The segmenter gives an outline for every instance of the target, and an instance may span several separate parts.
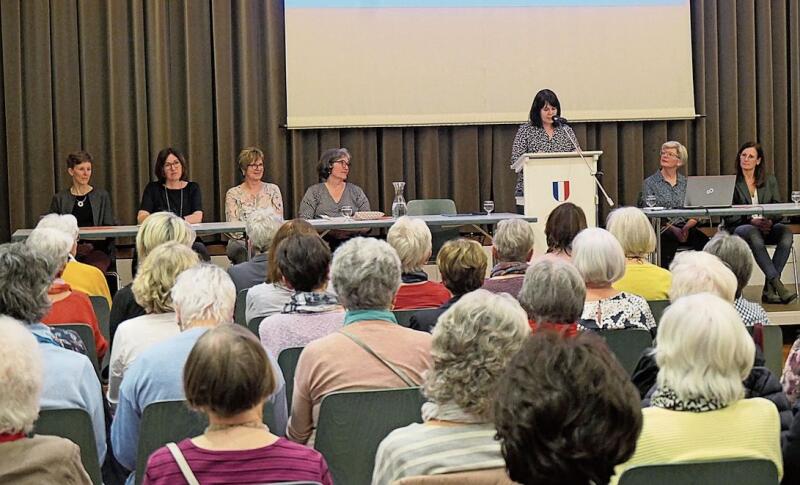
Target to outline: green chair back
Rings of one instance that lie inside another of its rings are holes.
[[[93,484],[102,485],[102,476],[97,454],[96,442],[90,415],[84,409],[50,409],[48,410],[40,410],[39,417],[34,426],[34,432],[37,434],[58,436],[68,439],[80,447],[81,461]]]
[[[66,324],[62,325],[58,325],[55,327],[62,329],[75,331],[79,335],[85,346],[87,351],[87,355],[99,377],[100,375],[100,368],[96,348],[94,336],[92,329],[88,324]]]
[[[243,289],[238,292],[236,297],[234,311],[234,321],[235,323],[243,326],[247,326],[246,315],[246,296],[249,289]]]
[[[399,325],[408,328],[410,324],[410,320],[413,315],[417,313],[418,310],[397,310],[392,312],[393,313]]]
[[[634,467],[625,471],[619,479],[618,485],[714,485],[737,484],[760,485],[778,485],[778,475],[776,467],[773,461],[754,459],[752,460],[733,460],[653,465]]]
[[[783,340],[782,329],[780,325],[765,325],[762,327],[763,337],[763,352],[765,360],[765,365],[775,376],[781,376],[783,371]]]
[[[110,308],[106,297],[94,295],[89,297],[98,322],[101,333],[106,340],[110,342],[110,330],[109,326],[110,316]]]
[[[457,214],[455,202],[450,199],[418,199],[409,201],[407,205],[407,214],[412,216],[415,215],[426,215]],[[435,258],[442,245],[449,240],[453,239],[457,239],[460,235],[458,228],[437,227],[435,228],[430,228],[432,236],[432,253],[431,258]]]
[[[208,421],[205,415],[190,410],[185,400],[170,400],[151,403],[146,406],[142,415],[137,452],[135,484],[139,485],[142,481],[148,460],[153,452],[170,442],[178,442],[182,440],[203,434],[205,429],[208,425]],[[267,402],[264,408],[264,421],[271,430],[278,428],[274,422],[271,402]]]
[[[266,318],[265,316],[261,316],[253,319],[248,322],[247,326],[256,337],[260,338],[259,329],[261,322]]]
[[[670,303],[670,300],[651,300],[647,302],[653,315],[656,324],[658,324],[663,313]]]
[[[643,329],[631,328],[629,329],[603,329],[597,332],[605,339],[610,349],[623,367],[631,375],[640,358],[643,351],[647,348],[652,346],[652,338],[650,332]]]
[[[379,443],[393,430],[417,422],[421,422],[421,406],[425,401],[418,387],[410,388],[362,391],[349,391],[335,392],[324,396],[321,402],[315,440],[315,448],[321,452],[329,465],[334,483],[349,484],[370,484],[374,465],[374,459]]]
[[[292,408],[292,402],[294,383],[295,370],[301,353],[304,347],[294,347],[282,350],[278,357],[278,364],[283,374],[285,382],[287,405],[290,412]]]

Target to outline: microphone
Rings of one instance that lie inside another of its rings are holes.
[[[568,124],[568,120],[566,118],[559,116],[554,116],[553,119],[553,123],[556,125],[564,125]]]
[[[590,163],[586,159],[576,140],[571,133],[571,130],[563,130],[578,154],[584,162],[589,170],[590,174],[603,195],[609,207],[614,207],[614,203],[600,182],[597,178],[598,173],[602,173],[593,170]],[[556,115],[553,119],[553,124],[560,126],[566,126],[567,122],[565,118]],[[599,205],[597,209],[599,212]]]

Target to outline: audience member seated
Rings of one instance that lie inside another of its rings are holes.
[[[278,268],[276,257],[276,248],[283,240],[294,234],[317,234],[316,230],[306,221],[302,219],[294,219],[284,223],[275,234],[268,252],[266,275],[266,281],[250,288],[247,293],[246,300],[246,318],[248,322],[259,317],[265,317],[282,311],[291,298],[292,290],[284,286],[281,273]]]
[[[266,317],[260,325],[259,332],[262,344],[272,356],[277,357],[283,349],[294,347],[303,347],[312,341],[335,332],[343,326],[344,313],[336,298],[325,292],[327,285],[331,259],[330,250],[325,242],[316,234],[295,234],[283,240],[276,249],[276,260],[285,286],[294,290],[282,313]]]
[[[794,412],[794,417],[790,428],[782,445],[782,451],[784,467],[784,476],[781,484],[788,485],[800,483],[800,413],[795,403]]]
[[[670,290],[671,303],[674,303],[683,297],[703,293],[711,293],[733,305],[737,286],[736,275],[717,257],[707,252],[685,251],[677,254],[671,267],[672,283]],[[788,430],[791,423],[792,413],[788,400],[777,377],[766,367],[762,352],[757,347],[753,354],[752,369],[743,383],[746,392],[745,397],[763,397],[772,402],[780,413],[782,430]],[[657,376],[659,369],[655,355],[651,349],[646,349],[632,374],[632,380],[643,399],[643,405],[648,406],[651,395],[655,392]]]
[[[341,245],[332,259],[332,283],[339,300],[346,310],[344,329],[310,343],[301,353],[296,369],[291,416],[287,432],[288,439],[304,444],[312,438],[321,399],[328,393],[352,389],[378,389],[420,385],[424,374],[431,366],[431,335],[399,326],[390,308],[401,281],[401,264],[396,252],[384,241],[365,238],[356,238]]]
[[[625,272],[622,278],[615,282],[613,287],[618,290],[638,295],[648,300],[669,300],[668,292],[671,282],[671,276],[669,271],[651,263],[646,258],[656,250],[656,235],[648,218],[640,209],[633,207],[622,207],[611,212],[607,221],[607,229],[619,242],[623,249],[626,259]]]
[[[511,360],[498,384],[494,410],[494,419],[510,479],[522,485],[561,484],[580,485],[607,484],[617,464],[624,462],[633,454],[642,425],[642,415],[636,393],[627,374],[599,337],[585,332],[573,338],[562,338],[554,331],[541,331],[534,334]]]
[[[586,292],[586,287],[580,274],[575,267],[568,262],[554,258],[547,258],[534,262],[527,270],[522,287],[518,296],[518,300],[527,314],[531,330],[548,329],[556,330],[564,335],[572,337],[577,334],[577,323],[583,311]]]
[[[431,351],[433,366],[425,376],[424,393],[429,401],[422,406],[423,425],[415,423],[393,431],[381,442],[376,455],[372,485],[389,485],[403,477],[449,473],[505,467],[491,418],[496,380],[504,371],[508,361],[521,347],[530,332],[525,313],[514,298],[506,294],[493,294],[485,290],[477,290],[465,296],[443,314],[434,330]]]
[[[140,424],[143,411],[147,405],[157,401],[185,399],[182,374],[190,352],[200,337],[211,328],[232,322],[235,302],[235,287],[225,271],[214,265],[200,264],[185,271],[179,275],[171,292],[177,320],[181,333],[154,345],[142,352],[128,370],[119,392],[119,402],[111,429],[111,437],[114,453],[119,462],[130,470],[134,470],[136,466]],[[287,418],[284,382],[276,362],[270,359],[276,384],[269,400],[273,403],[276,422],[284,428]],[[230,397],[237,395],[226,388],[225,393]],[[127,483],[134,483],[132,474]]]
[[[0,313],[24,323],[38,341],[44,364],[44,378],[40,404],[41,409],[79,408],[87,411],[91,419],[95,436],[99,461],[103,463],[106,453],[106,435],[101,386],[94,368],[86,356],[64,348],[48,326],[40,323],[50,306],[47,292],[56,270],[51,261],[23,243],[0,244]]]
[[[766,312],[759,304],[746,300],[743,295],[743,291],[750,279],[753,269],[753,264],[748,244],[740,237],[720,230],[704,248],[704,251],[718,257],[735,275],[737,282],[734,305],[746,327],[751,327],[758,324],[769,325],[769,320]]]
[[[250,216],[256,212],[264,212],[266,217],[283,220],[283,203],[280,189],[277,185],[262,181],[265,171],[263,151],[256,147],[249,147],[244,149],[238,154],[237,165],[243,176],[242,184],[231,188],[226,192],[225,203],[225,216],[227,222],[240,221],[247,223],[250,221]],[[248,260],[248,247],[244,240],[244,233],[229,234],[226,252],[229,259],[233,264],[239,264]],[[270,246],[268,241],[261,245],[263,253]],[[266,272],[262,272],[256,284],[262,282]],[[247,230],[248,239],[252,239],[249,229]],[[237,290],[241,289],[237,283]]]
[[[0,333],[3,337],[5,349],[0,355],[0,482],[19,484],[61,483],[92,485],[91,481],[81,462],[79,447],[74,443],[61,437],[30,434],[38,417],[40,397],[43,383],[43,369],[42,354],[33,335],[18,322],[6,316],[0,316]]]
[[[97,357],[101,362],[108,349],[108,343],[102,334],[91,302],[85,293],[71,290],[70,285],[60,278],[69,259],[70,249],[73,241],[65,234],[54,229],[43,228],[32,231],[25,243],[44,257],[49,258],[53,267],[58,268],[55,277],[48,290],[48,297],[52,305],[47,314],[42,318],[41,322],[48,325],[78,324],[82,323],[90,326],[93,333]]]
[[[41,218],[35,228],[46,228],[57,229],[70,237],[73,243],[70,253],[70,260],[63,271],[62,279],[70,284],[71,288],[83,292],[90,296],[104,296],[110,304],[112,300],[109,287],[104,275],[99,269],[94,266],[78,262],[75,258],[79,233],[77,219],[71,214],[60,215],[56,214],[48,214]]]
[[[504,292],[516,297],[521,289],[525,272],[528,268],[528,262],[533,255],[534,247],[534,232],[530,223],[519,219],[510,219],[499,222],[493,239],[492,256],[495,264],[491,271],[490,276],[483,284],[484,289],[497,293]]]
[[[146,314],[123,322],[116,333],[109,366],[108,401],[113,404],[118,402],[120,385],[127,370],[141,352],[154,344],[178,334],[180,330],[177,324],[171,296],[171,291],[177,276],[185,270],[199,263],[198,256],[189,248],[177,242],[171,241],[156,247],[143,262],[139,272],[133,282],[133,293],[137,302],[145,309]]]
[[[464,239],[454,239],[444,244],[437,255],[437,265],[441,275],[443,284],[453,295],[451,299],[436,309],[422,310],[411,316],[409,327],[416,330],[431,332],[436,324],[438,317],[454,304],[464,295],[479,288],[483,285],[488,263],[487,258],[482,246],[476,241]]]
[[[245,251],[250,250],[253,254],[249,260],[245,259],[241,262],[227,268],[228,273],[235,285],[237,293],[242,290],[250,288],[265,281],[267,273],[268,250],[281,223],[274,219],[271,211],[264,209],[259,209],[249,213],[246,223],[247,244]],[[229,243],[235,240],[231,239]]]
[[[148,461],[144,483],[150,485],[168,485],[188,480],[187,475],[195,477],[196,483],[214,483],[241,484],[310,481],[333,485],[326,461],[319,452],[277,436],[270,431],[263,421],[264,400],[276,390],[276,375],[266,353],[252,334],[245,328],[237,325],[225,324],[207,331],[197,341],[188,356],[183,371],[183,385],[188,406],[208,416],[209,425],[202,435],[181,441],[175,448],[163,447],[152,454]],[[182,471],[177,461],[178,456],[187,462],[188,470]]]
[[[187,222],[171,212],[157,212],[149,216],[139,227],[135,241],[139,264],[144,261],[152,250],[160,244],[170,241],[175,241],[187,247],[191,247],[196,237],[195,232]],[[132,283],[122,288],[115,294],[109,318],[111,343],[112,347],[117,328],[121,322],[146,314],[145,310],[136,301],[133,294]]]
[[[612,285],[622,277],[625,271],[625,258],[623,250],[617,239],[606,230],[598,228],[588,228],[577,235],[573,243],[573,253],[572,262],[581,274],[586,286],[586,300],[579,324],[579,328],[592,330],[607,329],[639,328],[651,331],[657,325],[645,299],[637,295],[615,289]]]
[[[710,460],[739,459],[764,459],[773,461],[781,477],[783,467],[780,444],[780,419],[774,404],[759,398],[748,399],[742,381],[751,373],[755,345],[730,302],[708,292],[679,298],[667,308],[661,319],[655,353],[658,368],[657,389],[652,396],[651,406],[643,410],[643,426],[634,455],[625,463],[617,467],[615,481],[630,467],[645,465]]]
[[[559,258],[570,261],[572,252],[572,241],[578,233],[587,227],[586,218],[582,209],[574,204],[569,202],[564,202],[552,210],[548,216],[544,230],[548,249],[545,255],[536,257],[536,258],[547,257],[552,257]]]
[[[388,231],[386,240],[396,251],[400,259],[402,267],[402,282],[394,301],[393,310],[405,310],[429,308],[436,308],[447,302],[451,298],[451,294],[441,283],[430,281],[427,274],[421,269],[431,256],[432,250],[432,238],[430,230],[423,220],[403,216],[398,219]]]

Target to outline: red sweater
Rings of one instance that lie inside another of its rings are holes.
[[[395,297],[393,310],[409,310],[414,309],[437,308],[451,299],[451,293],[440,283],[429,281],[419,283],[403,284],[402,283]]]
[[[97,319],[90,300],[85,293],[75,290],[70,290],[68,283],[57,287],[58,292],[71,291],[71,293],[67,298],[53,303],[49,313],[42,319],[42,323],[49,325],[78,324],[88,324],[92,329],[95,341],[95,345],[98,357],[98,361],[102,361],[108,349],[108,343],[100,331]],[[51,291],[55,289],[55,284]]]
[[[534,333],[539,329],[549,329],[557,331],[566,337],[574,337],[578,334],[577,323],[555,323],[545,322],[538,324],[533,320],[529,320],[529,325],[531,329],[532,333]]]

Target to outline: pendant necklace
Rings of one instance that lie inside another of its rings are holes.
[[[87,193],[83,195],[83,199],[80,199],[80,200],[77,198],[79,194],[73,194],[75,197],[77,205],[80,208],[84,207],[85,201],[87,200],[88,196],[88,191]]]

